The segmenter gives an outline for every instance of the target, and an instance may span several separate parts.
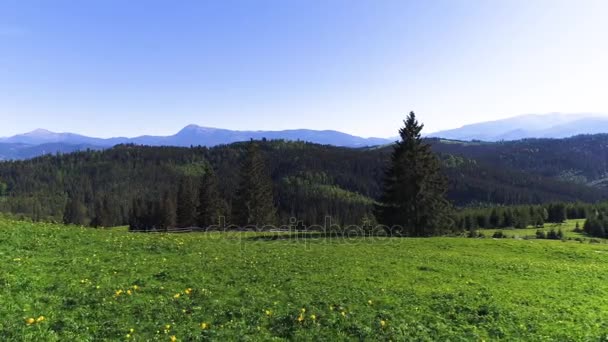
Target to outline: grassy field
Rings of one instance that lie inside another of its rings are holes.
[[[132,234],[122,229],[98,230],[47,224],[37,224],[0,219],[0,334],[3,340],[53,341],[118,340],[148,341],[227,340],[425,340],[547,340],[596,341],[608,336],[608,245],[573,241],[502,239],[433,238],[421,239],[266,239],[255,234]]]
[[[586,241],[593,239],[582,233],[573,231],[578,223],[580,228],[584,226],[585,219],[568,220],[568,221],[560,224],[550,223],[545,224],[543,228],[532,228],[532,227],[524,229],[481,229],[478,231],[482,233],[487,237],[492,237],[495,231],[500,231],[508,237],[511,238],[536,238],[536,232],[540,230],[547,233],[552,229],[556,231],[561,229],[566,239],[580,239]],[[598,241],[605,241],[596,239]]]

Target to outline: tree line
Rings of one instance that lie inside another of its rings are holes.
[[[29,160],[0,163],[0,210],[36,220],[58,221],[101,227],[128,225],[137,230],[213,225],[222,216],[227,224],[241,225],[286,224],[293,218],[305,225],[322,224],[328,216],[337,225],[381,224],[398,229],[403,235],[423,236],[439,234],[447,231],[491,227],[538,225],[551,219],[548,203],[581,201],[594,202],[606,198],[603,189],[503,167],[493,167],[482,160],[471,159],[464,155],[439,153],[444,142],[420,137],[423,126],[411,112],[400,131],[400,141],[393,146],[353,149],[299,142],[275,141],[244,142],[210,148],[153,147],[125,145],[102,151],[86,151],[45,156]]]

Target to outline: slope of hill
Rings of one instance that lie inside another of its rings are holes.
[[[200,180],[211,166],[220,177],[220,191],[229,208],[238,187],[240,166],[248,143],[236,143],[212,148],[154,147],[123,145],[101,151],[89,151],[40,157],[31,160],[0,163],[0,182],[6,183],[9,196],[0,202],[0,210],[41,218],[61,219],[68,194],[81,196],[86,214],[92,217],[100,203],[109,203],[117,226],[126,222],[134,198],[157,199],[166,191],[174,194],[181,177],[190,176]],[[379,197],[386,164],[389,158],[391,147],[353,149],[299,142],[267,141],[259,144],[270,166],[281,223],[286,223],[293,216],[309,224],[323,224],[325,216],[332,216],[339,224],[358,224],[372,216],[373,202]],[[528,155],[525,147],[520,148],[525,152],[508,154],[506,149],[503,159],[512,156],[512,163],[496,163],[492,157],[495,153],[477,152],[481,144],[436,141],[433,149],[439,151],[450,183],[449,197],[459,206],[486,204],[526,204],[556,201],[578,201],[593,202],[607,198],[608,192],[592,182],[602,180],[595,160],[590,160],[588,166],[574,172],[589,174],[585,182],[575,182],[572,178],[562,177],[562,173],[571,171],[568,158],[551,162],[551,155],[538,154]],[[537,164],[549,163],[554,169],[545,170],[524,163],[533,157],[539,160]],[[578,140],[566,139],[563,144],[579,144]],[[487,144],[499,149],[504,148],[505,144]]]
[[[446,141],[438,140],[433,141],[434,148],[437,152],[460,156],[478,161],[482,164],[496,169],[515,170],[531,174],[583,184],[601,186],[608,180],[608,134],[600,134],[596,135],[583,135],[562,139],[528,139],[524,140],[499,142],[495,143]]]
[[[468,125],[455,129],[442,131],[430,134],[429,137],[436,137],[448,139],[471,141],[472,140],[491,141],[512,140],[516,140],[528,138],[564,138],[582,134],[587,134],[608,133],[608,116],[604,115],[589,113],[567,114],[555,113],[540,115],[525,115],[499,120]]]

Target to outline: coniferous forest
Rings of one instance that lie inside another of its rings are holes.
[[[466,143],[421,138],[422,127],[411,113],[401,131],[401,139],[396,145],[362,148],[344,148],[300,142],[260,140],[213,147],[154,147],[122,145],[103,151],[85,151],[68,154],[49,155],[29,160],[0,163],[0,210],[35,220],[54,221],[99,227],[130,225],[134,230],[165,229],[172,227],[207,227],[219,223],[241,227],[300,222],[305,225],[326,224],[329,216],[333,225],[357,225],[375,223],[404,225],[408,235],[426,235],[453,228],[494,227],[540,223],[549,219],[545,212],[553,202],[572,203],[576,202],[595,203],[606,199],[608,192],[602,185],[601,163],[577,163],[581,155],[574,152],[603,137],[585,136],[555,141],[538,139],[506,143]],[[569,155],[547,153],[554,144],[573,152]],[[582,217],[587,207],[567,217]],[[413,227],[424,227],[431,230],[415,231]]]

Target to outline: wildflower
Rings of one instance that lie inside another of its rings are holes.
[[[170,341],[173,342],[177,341],[177,339],[175,335],[173,335],[170,337]]]
[[[26,320],[26,324],[29,325],[33,324],[35,323],[35,319],[33,318],[27,318]]]
[[[316,315],[312,314],[313,315],[310,315],[311,320],[315,321],[316,319]]]
[[[131,334],[126,334],[125,338],[126,337],[128,339],[132,338],[131,337]]]
[[[44,316],[40,316],[36,319],[36,323],[37,323],[41,322],[45,320],[45,317]]]
[[[381,327],[384,328],[386,325],[386,321],[382,320],[380,322]]]
[[[120,296],[123,292],[123,291],[124,290],[120,289],[116,291],[115,290],[115,295],[116,297]]]
[[[182,295],[180,293],[176,293],[173,297],[173,298],[177,299]]]
[[[184,292],[186,295],[190,295],[192,291],[192,290],[193,289],[189,288],[184,291]]]
[[[272,311],[270,310],[265,310],[265,314],[268,316],[271,316],[272,315]]]
[[[132,286],[133,290],[138,290],[139,289],[138,285],[134,285]]]
[[[129,295],[132,295],[132,291],[129,289],[129,291],[128,289],[126,293]]]
[[[169,325],[168,323],[166,326],[165,324],[165,329],[169,330],[171,327],[170,323]]]
[[[305,313],[306,311],[305,307],[304,309],[303,307],[300,311],[302,312],[300,313]]]
[[[134,333],[134,329],[132,328],[129,330],[131,334]]]
[[[297,319],[298,323],[299,321],[300,323],[304,321],[304,318],[303,314],[300,314]]]
[[[202,322],[200,325],[201,329],[205,330],[209,328],[209,326],[206,322]]]
[[[346,312],[344,311],[342,311],[341,314],[344,318],[346,316]]]
[[[373,304],[372,300],[368,300],[368,304],[371,305]]]

